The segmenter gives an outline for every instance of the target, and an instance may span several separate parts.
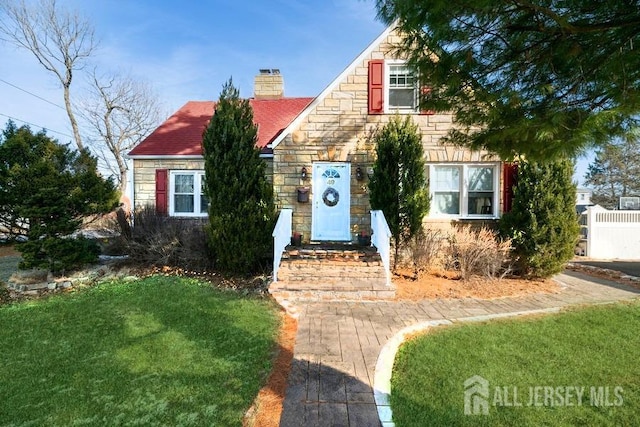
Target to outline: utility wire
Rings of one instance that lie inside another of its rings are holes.
[[[70,135],[62,132],[56,131],[52,129],[25,121],[2,113],[0,113],[0,116],[2,116],[7,118],[11,120],[18,121],[20,122],[36,128],[40,128],[45,130],[45,131],[49,132],[68,137],[73,139],[73,136]]]
[[[30,95],[43,101],[47,103],[63,110],[66,111],[66,109],[60,105],[46,99],[25,89],[24,89],[5,80],[0,78],[0,82],[4,83],[12,87]]]
[[[4,83],[16,89],[28,94],[49,104],[56,107],[66,111],[66,109],[60,105],[55,103],[29,91],[20,87],[1,78],[0,77],[0,82]],[[38,128],[44,129],[50,132],[67,137],[72,138],[74,137],[66,133],[57,131],[49,128],[28,122],[24,120],[1,113],[0,112],[0,116],[6,117],[12,120],[17,121]]]

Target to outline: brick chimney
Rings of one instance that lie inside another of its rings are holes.
[[[284,97],[284,81],[279,69],[260,69],[258,75],[256,75],[254,82],[254,95],[255,99],[279,99]]]

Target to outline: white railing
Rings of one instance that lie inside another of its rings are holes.
[[[292,231],[292,209],[282,209],[279,216],[272,235],[274,240],[273,267],[273,282],[277,282],[277,275],[284,249],[290,242]]]
[[[596,206],[587,208],[587,256],[591,258],[604,259],[619,259],[636,260],[640,259],[640,211],[610,211]]]
[[[390,261],[391,251],[390,239],[392,235],[385,217],[381,210],[372,210],[371,213],[372,243],[377,249],[382,259],[382,262],[385,269],[387,286],[391,286],[391,270]]]

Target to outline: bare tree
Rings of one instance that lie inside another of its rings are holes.
[[[161,114],[157,97],[146,82],[139,81],[129,76],[118,74],[106,76],[98,76],[94,70],[89,95],[83,103],[83,117],[90,126],[92,135],[91,140],[92,147],[101,157],[104,162],[116,178],[122,195],[126,194],[127,175],[128,167],[125,157],[126,153],[145,138],[159,123]]]
[[[36,4],[28,6],[24,0],[17,1],[7,0],[0,2],[0,38],[18,47],[30,51],[45,69],[55,75],[62,86],[65,106],[71,125],[75,141],[79,150],[84,148],[77,121],[72,106],[70,95],[70,89],[75,71],[81,70],[85,64],[85,60],[91,56],[97,46],[94,36],[94,30],[91,23],[74,12],[70,12],[58,7],[55,0],[41,0]]]

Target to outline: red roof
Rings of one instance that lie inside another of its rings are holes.
[[[203,132],[214,112],[215,102],[211,101],[190,101],[171,116],[129,153],[130,156],[157,156],[202,155],[201,141]],[[250,103],[253,109],[254,123],[258,125],[258,134],[257,147],[263,149],[284,130],[314,98],[281,98],[279,99],[250,99]]]

